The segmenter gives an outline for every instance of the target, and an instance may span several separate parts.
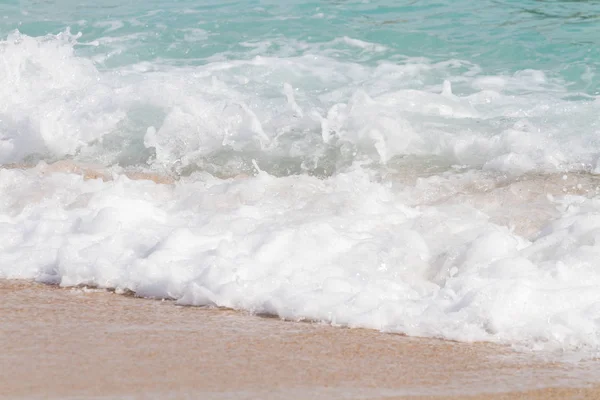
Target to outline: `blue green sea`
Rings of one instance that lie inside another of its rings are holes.
[[[169,63],[173,65],[204,65],[215,60],[248,60],[257,56],[288,57],[316,54],[326,54],[337,60],[372,65],[388,61],[400,63],[410,57],[426,59],[431,62],[458,60],[478,65],[485,74],[510,74],[527,69],[542,70],[557,79],[563,79],[570,89],[595,94],[599,84],[594,74],[600,55],[599,7],[595,1],[483,1],[475,3],[464,1],[288,1],[284,2],[268,1],[116,1],[104,0],[93,2],[63,0],[57,1],[10,1],[2,9],[1,34],[5,36],[17,30],[23,34],[36,37],[66,32],[83,34],[75,53],[85,57],[98,57],[98,68],[107,69],[143,62]],[[353,46],[340,40],[347,37],[373,44],[365,48]],[[373,51],[378,45],[383,51]]]
[[[545,168],[551,164],[570,169],[576,163],[594,164],[596,143],[594,131],[586,128],[598,123],[593,112],[584,109],[595,101],[600,82],[596,70],[600,56],[599,6],[593,1],[484,1],[474,5],[470,2],[392,2],[372,1],[278,2],[116,1],[83,2],[13,1],[1,8],[0,35],[5,38],[4,57],[14,57],[21,50],[19,65],[28,64],[52,80],[53,74],[66,75],[60,63],[65,63],[73,82],[60,88],[68,99],[99,87],[86,84],[86,79],[99,76],[105,88],[134,87],[138,81],[164,74],[164,80],[146,88],[163,101],[97,94],[104,102],[127,102],[126,107],[90,108],[85,111],[119,119],[119,124],[97,126],[98,132],[87,132],[84,121],[73,121],[67,145],[46,139],[27,148],[0,152],[0,160],[13,162],[25,159],[58,158],[88,152],[93,159],[102,158],[107,163],[128,163],[126,153],[133,141],[173,112],[175,104],[195,108],[184,100],[168,101],[157,92],[172,89],[180,95],[187,91],[194,100],[205,99],[191,87],[197,85],[210,92],[202,81],[210,80],[213,88],[222,82],[223,91],[213,90],[214,103],[240,98],[237,107],[245,108],[263,129],[257,140],[271,143],[270,153],[290,157],[289,149],[273,149],[273,138],[301,147],[307,136],[313,137],[328,114],[360,95],[389,97],[389,102],[409,101],[407,120],[418,119],[417,125],[428,124],[420,116],[433,113],[446,128],[430,142],[424,126],[412,139],[383,131],[385,155],[374,155],[384,159],[409,155],[441,155],[468,164],[489,162],[506,152],[528,160],[534,168]],[[478,135],[484,139],[517,122],[524,116],[545,132],[533,141],[545,149],[491,149],[492,143],[482,145],[490,154],[481,158],[457,148],[457,141],[478,138],[454,130],[472,130],[488,124]],[[449,109],[447,114],[464,114],[475,118],[477,124],[469,124],[469,120],[439,117],[444,106],[422,96],[441,91],[444,83],[455,96],[487,97],[460,103],[461,111]],[[303,112],[302,118],[286,119],[278,108],[284,87],[289,87]],[[171,131],[159,138],[158,154],[165,150],[163,168],[185,153],[173,147]],[[196,154],[188,164],[224,147],[205,143],[202,136],[184,151]],[[127,145],[108,161],[107,149],[91,149],[100,138]],[[260,149],[237,127],[227,130],[239,147]],[[347,143],[362,153],[373,152],[373,144],[361,143],[351,137],[364,127],[356,126]],[[302,157],[326,158],[321,145],[314,143],[303,151]],[[494,107],[491,98],[497,93],[515,96],[512,106],[502,100]],[[207,135],[220,140],[225,127],[206,126]],[[574,112],[585,126],[565,122],[564,114]],[[392,95],[403,90],[417,90],[414,97]],[[13,91],[14,79],[2,83],[7,92]],[[572,139],[582,148],[560,148]],[[11,133],[3,130],[4,141],[15,141]],[[5,63],[4,79],[11,75],[11,65]],[[185,142],[188,138],[177,128],[175,135]],[[8,48],[20,40],[34,43]],[[41,82],[36,91],[52,90]],[[193,120],[199,114],[191,110],[185,112]],[[146,160],[136,151],[135,163]],[[58,59],[53,56],[52,47],[57,47]],[[124,119],[115,112],[127,113]]]
[[[522,350],[575,353],[594,358],[600,350],[600,3],[592,0],[281,1],[101,0],[7,0],[0,7],[0,279],[30,279],[65,286],[86,285],[176,301],[186,305],[226,307],[285,318],[466,341],[483,340],[508,344]]]

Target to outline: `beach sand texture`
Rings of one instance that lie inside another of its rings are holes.
[[[43,398],[188,398],[211,399],[590,399],[600,398],[600,386],[595,382],[600,366],[592,361],[582,365],[544,362],[530,355],[516,353],[502,346],[482,343],[470,344],[410,337],[360,329],[343,329],[320,324],[290,322],[233,311],[176,306],[173,302],[141,299],[98,290],[78,288],[67,289],[21,281],[0,281],[1,314],[0,335],[0,398],[20,399]]]

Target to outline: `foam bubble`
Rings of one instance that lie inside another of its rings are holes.
[[[457,60],[440,63],[409,59],[405,63],[372,66],[337,60],[326,56],[258,57],[248,60],[218,61],[195,67],[174,67],[169,65],[143,63],[114,70],[100,70],[96,64],[75,54],[74,46],[79,37],[67,33],[35,39],[15,32],[0,45],[5,62],[2,66],[2,115],[0,157],[2,163],[68,156],[110,164],[146,163],[163,170],[205,168],[210,163],[216,170],[232,168],[217,160],[226,158],[247,170],[251,152],[265,165],[280,165],[279,174],[307,169],[332,172],[364,157],[378,164],[387,164],[394,158],[406,156],[443,157],[452,163],[518,174],[534,170],[594,170],[599,150],[592,131],[598,102],[563,100],[566,90],[539,71],[522,71],[510,76],[481,76],[474,65]],[[152,138],[144,138],[148,126],[156,127]],[[343,154],[353,154],[349,160]]]
[[[334,324],[464,340],[489,340],[548,350],[585,348],[592,355],[600,348],[597,324],[600,276],[595,269],[600,228],[600,204],[595,196],[571,194],[561,198],[563,178],[549,181],[558,192],[560,202],[541,199],[546,192],[541,190],[537,201],[547,203],[553,213],[537,216],[543,228],[534,236],[524,236],[494,221],[493,213],[505,211],[506,185],[500,183],[494,191],[463,190],[463,199],[410,205],[402,200],[410,186],[394,187],[395,179],[379,182],[360,168],[325,179],[306,176],[273,177],[262,171],[252,178],[221,180],[198,174],[172,185],[160,185],[150,181],[136,181],[117,175],[115,181],[83,180],[79,175],[59,173],[41,176],[39,167],[29,171],[0,169],[0,187],[4,195],[0,204],[1,222],[0,276],[7,278],[34,278],[67,286],[84,284],[133,291],[142,296],[176,298],[180,304],[212,305],[270,313],[289,319],[323,320]],[[533,175],[527,183],[514,179],[510,186],[539,188],[541,182]],[[594,185],[595,177],[583,176],[574,190]],[[519,190],[507,191],[517,198]]]
[[[222,306],[274,314],[285,318],[319,320],[335,324],[463,340],[489,340],[538,349],[587,349],[593,355],[600,349],[596,262],[600,229],[597,172],[599,144],[594,135],[600,102],[591,97],[573,97],[566,84],[541,71],[529,70],[495,75],[468,61],[398,58],[398,62],[356,62],[388,50],[347,37],[317,44],[276,38],[242,44],[244,58],[229,49],[195,65],[175,66],[167,60],[108,67],[104,59],[84,57],[78,46],[79,36],[67,32],[36,39],[16,32],[0,43],[0,163],[40,164],[30,170],[0,169],[0,277],[31,278],[66,286],[83,284],[132,291],[142,296],[174,298],[181,304]],[[336,57],[352,47],[356,57]],[[106,45],[107,38],[97,39],[98,48]]]

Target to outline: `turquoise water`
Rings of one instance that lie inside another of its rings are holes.
[[[595,169],[599,149],[595,96],[599,93],[600,29],[600,4],[590,1],[466,1],[406,2],[366,1],[278,2],[114,1],[82,2],[16,1],[0,7],[0,36],[4,37],[5,95],[11,97],[4,111],[4,163],[73,157],[109,165],[139,165],[177,173],[199,169],[252,171],[251,158],[258,158],[272,173],[283,174],[305,171],[327,175],[365,157],[385,166],[405,156],[425,157],[447,166],[454,164],[513,171]],[[45,108],[63,110],[60,116],[39,111]],[[64,102],[55,105],[59,85]],[[379,110],[369,106],[371,100],[382,103]],[[81,114],[72,114],[73,100]],[[510,129],[521,131],[523,135],[509,134]],[[91,123],[88,115],[101,116]]]
[[[341,46],[328,46],[331,55],[341,59],[369,63],[385,60],[401,60],[405,57],[425,57],[434,61],[453,59],[467,60],[479,65],[490,75],[527,69],[545,70],[567,81],[572,89],[596,95],[600,82],[596,70],[600,57],[600,3],[593,1],[479,1],[323,1],[319,2],[235,1],[109,1],[88,2],[63,0],[58,2],[44,1],[22,1],[0,7],[0,34],[4,36],[15,29],[27,35],[36,36],[58,33],[67,29],[82,33],[81,43],[101,42],[98,47],[77,46],[77,53],[86,56],[111,54],[100,66],[106,68],[144,61],[194,65],[205,63],[216,57],[227,59],[242,59],[257,55],[290,56],[310,53],[314,49],[303,45],[324,43],[345,36],[385,46],[387,50],[374,55]],[[248,46],[262,44],[259,52]]]

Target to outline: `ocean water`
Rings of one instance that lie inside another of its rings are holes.
[[[89,285],[158,298],[172,298],[185,305],[230,307],[295,320],[315,320],[337,325],[467,341],[491,341],[544,352],[568,352],[594,358],[600,354],[600,5],[594,1],[333,1],[140,1],[10,0],[0,5],[0,165],[0,262],[0,278],[30,279],[67,286]],[[167,183],[130,179],[135,174],[153,174]],[[86,179],[75,169],[92,168],[99,179]]]

